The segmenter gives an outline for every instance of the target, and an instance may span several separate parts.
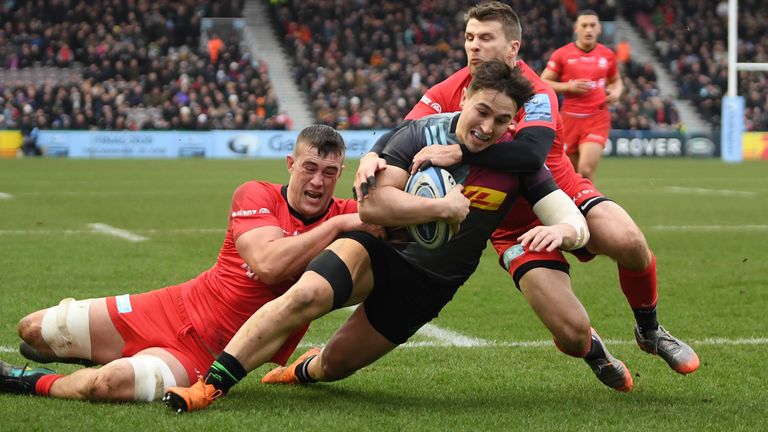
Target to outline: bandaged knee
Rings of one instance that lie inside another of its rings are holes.
[[[41,324],[41,333],[44,340],[56,355],[60,358],[74,358],[91,359],[91,342],[89,324],[89,312],[91,299],[77,301],[71,298],[62,300],[58,305],[48,309],[44,314]]]
[[[169,366],[160,358],[148,355],[137,355],[128,359],[133,368],[135,378],[134,385],[134,400],[149,402],[158,400],[163,396],[166,389],[176,385],[174,376]]]

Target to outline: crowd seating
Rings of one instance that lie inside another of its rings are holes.
[[[200,46],[200,23],[203,16],[242,16],[243,0],[228,1],[164,0],[127,2],[116,0],[91,1],[83,0],[46,2],[45,7],[38,7],[36,2],[0,2],[0,128],[87,129],[137,130],[142,129],[282,129],[290,127],[290,119],[280,112],[277,101],[266,74],[267,66],[243,52],[236,34],[228,38],[214,56]]]
[[[680,91],[680,97],[690,99],[699,109],[702,116],[717,129],[721,121],[721,99],[727,91],[727,0],[722,0],[714,6],[711,2],[692,2],[680,0],[631,0],[625,6],[626,10],[640,11],[634,17],[635,24],[654,45],[656,53],[676,78]],[[764,17],[768,16],[768,4],[760,0],[740,0],[738,21],[739,39],[737,54],[739,62],[768,62],[768,34]],[[745,96],[746,106],[746,130],[768,130],[768,74],[764,72],[740,72],[738,76],[738,93]]]
[[[463,40],[465,2],[404,0],[337,2],[325,0],[284,0],[271,8],[280,35],[296,63],[295,74],[301,87],[309,96],[317,121],[343,129],[391,127],[399,122],[427,89],[466,64]],[[540,72],[555,49],[571,40],[573,24],[567,2],[522,0],[514,2],[516,10],[523,11],[523,42],[520,55],[535,70]],[[627,128],[677,128],[677,115],[668,101],[659,100],[655,86],[655,76],[645,76],[640,85],[633,79],[625,80],[628,92],[623,101],[632,106],[632,110],[625,110],[623,106],[615,106],[613,115],[617,123]],[[602,19],[614,19],[616,9],[605,2],[593,0],[578,5],[598,11]],[[642,70],[642,65],[631,68]]]

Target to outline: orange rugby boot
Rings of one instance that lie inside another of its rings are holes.
[[[177,386],[168,388],[163,398],[163,402],[170,408],[178,413],[201,410],[212,404],[215,399],[222,395],[222,391],[216,388],[211,384],[207,384],[201,376],[196,383],[189,387],[179,387]]]
[[[261,380],[262,384],[301,384],[295,373],[296,367],[300,365],[305,360],[310,357],[319,355],[321,351],[319,348],[315,347],[309,350],[300,356],[293,362],[289,365],[285,367],[277,367],[266,374]]]

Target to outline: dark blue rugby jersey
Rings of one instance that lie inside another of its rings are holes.
[[[501,222],[514,201],[519,195],[523,195],[532,206],[546,195],[558,188],[545,165],[538,172],[522,175],[516,175],[477,166],[461,164],[448,169],[457,181],[464,185],[464,194],[471,202],[470,212],[450,241],[440,248],[431,250],[422,247],[412,240],[406,243],[391,241],[392,246],[414,266],[440,280],[463,284],[476,269],[489,237]],[[459,113],[444,113],[428,116],[412,122],[392,135],[381,154],[388,164],[409,170],[413,158],[420,149],[428,145],[459,144],[455,131]]]

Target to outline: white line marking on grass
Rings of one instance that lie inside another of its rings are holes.
[[[659,231],[664,231],[668,232],[672,231],[683,232],[730,232],[753,231],[768,231],[768,225],[679,225],[675,226],[671,225],[658,225],[650,227],[652,230]]]
[[[8,193],[0,192],[0,199],[10,199],[14,198],[14,196]]]
[[[475,339],[478,343],[468,344],[456,344],[447,340],[431,341],[412,341],[400,346],[404,348],[437,347],[461,347],[476,348],[491,347],[514,348],[530,348],[551,347],[555,344],[550,340],[520,341],[487,341],[479,339]],[[732,346],[755,345],[768,345],[768,338],[759,338],[742,338],[738,339],[722,338],[708,338],[697,340],[686,340],[690,345],[697,346],[726,345]],[[622,340],[604,339],[607,345],[636,345],[636,341],[632,340]],[[325,345],[324,343],[310,342],[302,342],[298,347],[305,348]]]
[[[139,242],[147,240],[147,238],[133,233],[128,231],[116,228],[106,224],[100,223],[92,223],[88,225],[93,231],[113,236],[127,240],[133,242]]]
[[[418,330],[417,334],[437,340],[439,343],[446,344],[450,346],[461,346],[465,347],[478,346],[486,346],[489,342],[481,339],[464,336],[450,330],[442,329],[432,324],[428,323]]]
[[[473,339],[482,342],[473,344],[455,345],[448,341],[432,342],[427,341],[423,342],[409,342],[400,346],[407,348],[432,347],[467,347],[471,348],[494,347],[519,348],[532,348],[549,347],[553,346],[552,340],[526,341],[485,341],[478,339]],[[768,338],[752,337],[754,338],[739,338],[735,339],[725,338],[708,338],[688,341],[691,345],[698,346],[727,345],[732,346],[757,345],[768,345]],[[635,340],[619,340],[603,339],[609,345],[636,345]],[[18,353],[18,347],[11,346],[0,346],[0,353]],[[315,347],[324,345],[324,343],[310,342],[304,341],[299,344],[299,348],[304,348]]]
[[[717,189],[692,188],[684,187],[676,187],[665,187],[664,190],[668,192],[677,193],[708,195],[734,196],[747,197],[752,197],[758,194],[756,192],[746,191],[723,190]]]

